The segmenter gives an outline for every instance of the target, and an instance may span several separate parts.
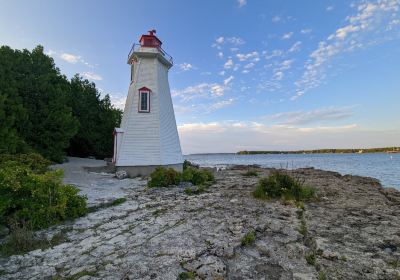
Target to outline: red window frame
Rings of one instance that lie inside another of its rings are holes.
[[[138,112],[141,113],[150,113],[150,109],[151,103],[150,98],[151,94],[151,90],[145,87],[143,87],[138,90],[139,94],[138,101]],[[142,95],[142,93],[147,93],[147,110],[143,110],[141,109],[141,105],[142,99],[141,101]]]

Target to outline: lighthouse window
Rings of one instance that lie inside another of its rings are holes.
[[[145,91],[141,91],[139,94],[139,112],[150,112],[150,107],[149,92]]]

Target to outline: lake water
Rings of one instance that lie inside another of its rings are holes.
[[[202,154],[186,155],[184,158],[201,166],[214,167],[223,167],[228,165],[237,164],[246,165],[257,164],[263,167],[287,168],[291,169],[305,167],[314,167],[318,169],[334,171],[344,174],[358,175],[372,177],[379,179],[383,186],[389,187],[390,186],[400,190],[400,154],[374,153],[367,154],[300,154],[248,155],[226,154]]]

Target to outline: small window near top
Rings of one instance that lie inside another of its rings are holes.
[[[133,82],[134,78],[134,63],[132,63],[131,68],[131,82]]]
[[[150,92],[148,91],[140,91],[139,94],[139,112],[146,112],[146,113],[150,112]]]

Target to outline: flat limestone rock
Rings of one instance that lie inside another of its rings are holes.
[[[400,205],[398,201],[399,191],[382,188],[375,179],[355,176],[342,176],[338,173],[311,169],[292,170],[293,175],[316,189],[318,197],[315,201],[305,203],[304,218],[306,232],[300,232],[301,220],[299,209],[292,205],[276,200],[256,200],[250,195],[260,176],[267,176],[271,170],[258,168],[259,177],[243,177],[244,169],[224,170],[215,173],[216,182],[200,195],[186,195],[182,186],[159,189],[147,189],[145,180],[131,179],[120,180],[100,174],[89,173],[90,180],[85,177],[88,172],[83,169],[69,167],[73,172],[67,172],[65,180],[83,188],[95,205],[103,200],[102,194],[108,198],[105,187],[109,186],[127,201],[119,205],[102,208],[74,221],[43,231],[48,237],[63,231],[69,240],[55,247],[0,259],[0,279],[41,279],[45,278],[104,279],[177,279],[181,273],[190,273],[198,279],[280,279],[342,279],[399,279],[400,273]],[[251,231],[256,237],[254,243],[242,247],[241,238]],[[91,192],[89,182],[97,189],[105,188],[98,192]]]

